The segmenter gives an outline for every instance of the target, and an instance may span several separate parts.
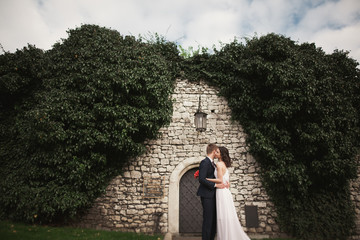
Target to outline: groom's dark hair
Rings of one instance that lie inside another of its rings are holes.
[[[219,148],[214,144],[209,144],[207,147],[206,151],[208,155],[209,154],[211,153],[215,150]]]

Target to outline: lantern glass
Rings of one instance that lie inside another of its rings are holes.
[[[199,111],[195,113],[195,124],[196,130],[201,132],[205,131],[207,126],[206,127],[207,121],[206,123],[207,119],[207,114]]]

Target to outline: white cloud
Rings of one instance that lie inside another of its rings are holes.
[[[81,26],[86,23],[95,24],[117,30],[123,35],[131,34],[136,36],[140,34],[157,33],[164,36],[171,41],[175,41],[185,47],[192,46],[196,48],[199,45],[210,48],[221,41],[226,43],[231,41],[235,38],[252,37],[255,33],[262,35],[272,32],[285,35],[301,42],[314,42],[318,47],[322,47],[329,53],[336,48],[350,50],[352,55],[360,61],[359,46],[357,39],[359,33],[360,13],[360,0],[307,0],[303,1],[295,0],[155,0],[26,0],[0,0],[0,42],[6,50],[13,51],[17,48],[21,48],[29,43],[34,44],[41,49],[49,49],[57,41],[68,36],[66,30]]]
[[[219,40],[220,41],[228,42],[234,39],[237,28],[236,30],[237,15],[233,12],[224,11],[217,10],[205,12],[195,18],[187,23],[186,30],[186,34],[184,38],[184,45],[191,45],[195,47],[199,46],[207,46],[211,47],[213,44],[217,44]]]
[[[41,16],[37,10],[36,5],[33,1],[29,0],[21,1],[15,0],[13,1],[1,1],[0,6],[0,42],[7,51],[7,49],[14,50],[17,48],[21,48],[27,45],[27,43],[35,44],[39,47],[46,45],[49,40],[49,33],[48,29]]]
[[[328,53],[332,53],[335,49],[344,50],[350,51],[349,56],[355,59],[360,60],[360,43],[357,37],[360,32],[360,23],[352,25],[339,29],[325,29],[320,31],[316,33],[312,36],[312,41],[317,43],[322,46],[323,50]]]
[[[335,29],[340,28],[359,20],[360,15],[360,1],[356,0],[343,0],[338,2],[327,2],[314,8],[309,10],[299,24],[298,28],[311,34],[324,28],[333,28]]]
[[[360,61],[360,44],[358,40],[358,37],[360,33],[360,1],[356,0],[343,0],[334,2],[333,1],[321,3],[315,7],[308,10],[297,26],[287,33],[291,38],[300,42],[315,42],[317,47],[321,47],[328,53],[332,53],[335,49],[351,51],[350,56]]]
[[[249,22],[251,29],[261,34],[266,34],[270,32],[278,32],[282,31],[289,21],[289,16],[291,12],[289,8],[291,2],[284,0],[278,0],[270,1],[262,0],[260,1],[253,1],[249,7],[245,21]]]

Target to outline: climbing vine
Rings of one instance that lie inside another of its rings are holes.
[[[350,235],[354,222],[354,211],[349,192],[349,180],[356,178],[356,166],[355,157],[358,152],[360,140],[359,122],[360,90],[358,63],[349,57],[346,52],[337,51],[327,55],[313,44],[298,44],[288,38],[274,34],[269,34],[259,38],[248,39],[245,43],[234,41],[211,55],[207,54],[199,55],[186,61],[184,65],[186,77],[194,80],[205,79],[220,88],[220,94],[226,97],[231,108],[233,119],[239,121],[247,134],[247,141],[251,152],[260,164],[263,184],[277,211],[277,220],[282,229],[300,239],[345,239]]]
[[[84,25],[78,28],[69,30],[69,37],[54,45],[52,49],[46,52],[30,46],[14,53],[6,53],[0,56],[0,90],[1,94],[0,145],[0,214],[3,218],[33,222],[62,222],[70,219],[90,206],[105,188],[109,180],[121,172],[121,167],[129,158],[140,155],[144,150],[144,140],[157,138],[159,128],[169,123],[172,112],[172,102],[171,97],[177,72],[179,56],[176,45],[157,37],[151,42],[144,42],[131,36],[122,36],[116,31],[92,25]]]

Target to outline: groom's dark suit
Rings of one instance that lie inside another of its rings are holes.
[[[199,168],[199,179],[200,185],[196,194],[201,197],[201,200],[203,208],[203,215],[202,236],[202,240],[213,240],[215,236],[216,230],[216,197],[215,193],[216,189],[215,187],[215,183],[206,180],[206,178],[215,178],[214,173],[215,168],[212,164],[211,160],[207,157],[201,161]]]

